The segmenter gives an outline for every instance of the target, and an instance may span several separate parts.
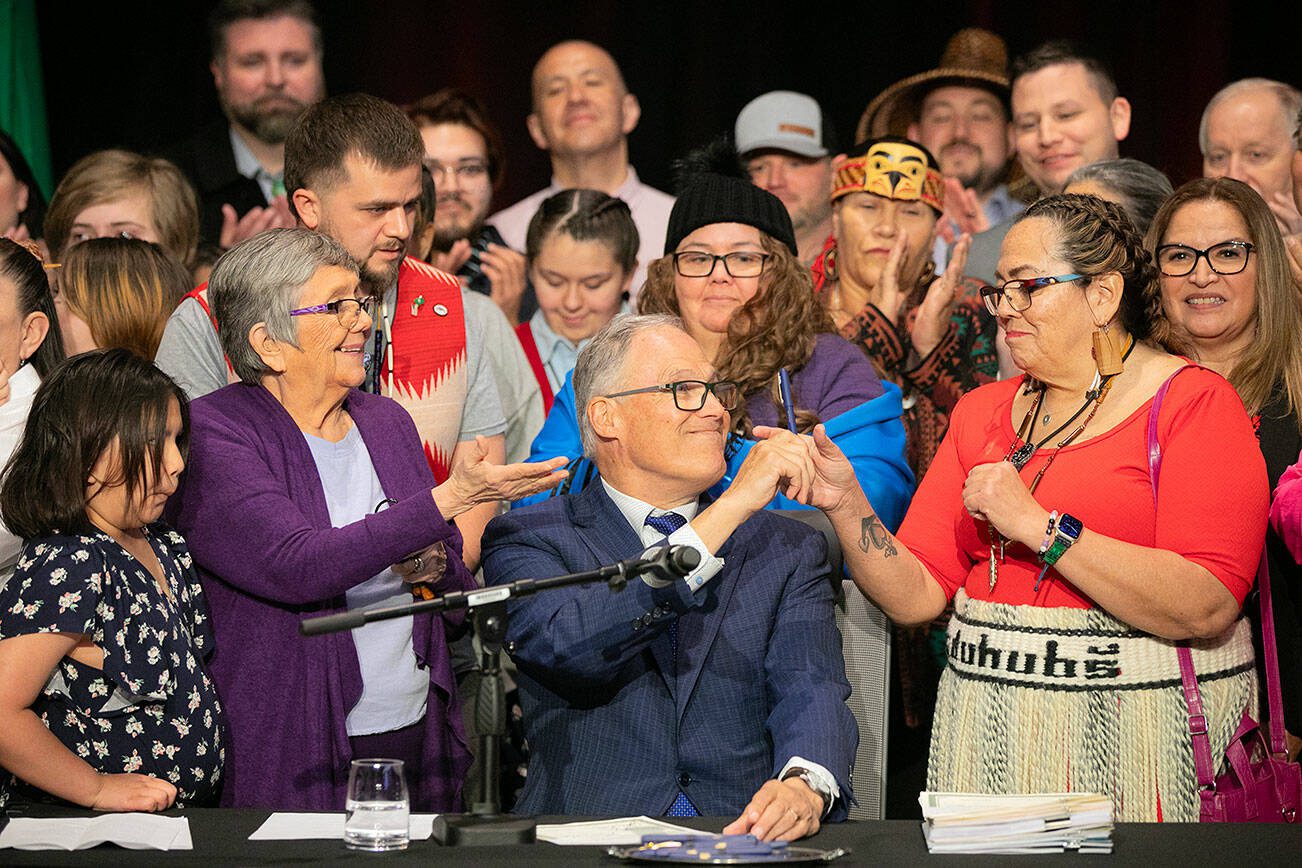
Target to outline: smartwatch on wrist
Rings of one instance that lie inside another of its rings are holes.
[[[1041,562],[1048,567],[1054,565],[1060,558],[1078,539],[1083,529],[1083,524],[1074,516],[1064,513],[1058,517],[1053,541],[1040,558]]]

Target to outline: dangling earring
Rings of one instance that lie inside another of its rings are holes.
[[[1124,368],[1124,361],[1110,335],[1108,325],[1104,324],[1097,327],[1092,335],[1093,349],[1093,356],[1100,376],[1109,377],[1120,374]]]
[[[824,254],[823,263],[823,272],[825,281],[830,282],[839,280],[839,274],[837,262],[837,247],[832,247]]]

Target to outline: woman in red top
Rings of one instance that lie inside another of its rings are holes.
[[[997,792],[1098,791],[1112,797],[1119,820],[1197,820],[1198,802],[1174,641],[1191,640],[1214,752],[1218,757],[1256,690],[1249,630],[1239,613],[1261,551],[1267,493],[1263,462],[1242,404],[1226,380],[1146,343],[1158,300],[1155,270],[1137,232],[1119,207],[1090,196],[1064,195],[1045,198],[1024,213],[1005,239],[997,272],[1003,285],[981,290],[1027,378],[985,385],[964,397],[896,538],[887,532],[829,441],[818,431],[810,448],[820,481],[813,497],[836,526],[855,582],[895,621],[911,625],[933,619],[953,596],[957,613],[947,633],[948,656],[933,727],[928,786],[934,790]],[[1156,491],[1149,473],[1148,430],[1155,394],[1168,385],[1155,422],[1163,462]]]

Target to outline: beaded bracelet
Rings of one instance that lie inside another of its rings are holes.
[[[1044,538],[1038,550],[1037,559],[1042,561],[1044,555],[1050,546],[1055,536],[1056,525],[1059,513],[1054,509],[1050,514]]]

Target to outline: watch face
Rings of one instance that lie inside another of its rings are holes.
[[[1083,528],[1082,522],[1070,515],[1064,514],[1060,516],[1058,523],[1058,531],[1074,540],[1078,537]]]

